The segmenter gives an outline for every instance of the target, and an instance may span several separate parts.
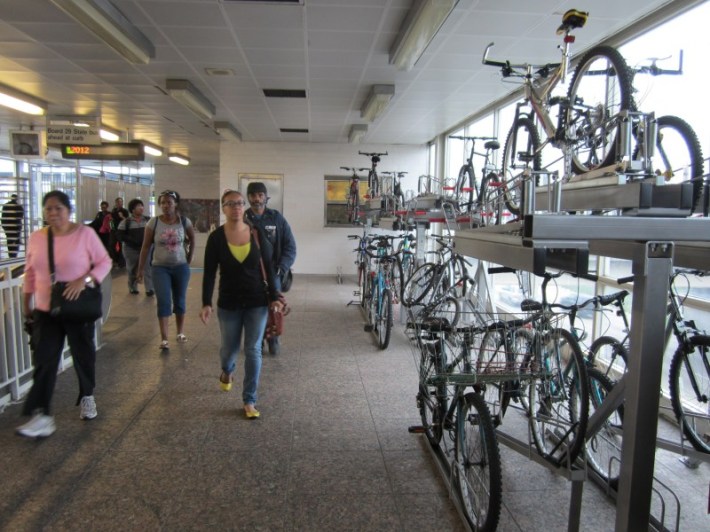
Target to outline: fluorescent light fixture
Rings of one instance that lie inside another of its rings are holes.
[[[100,134],[101,139],[108,141],[113,142],[119,141],[121,137],[121,133],[105,125],[101,125]]]
[[[242,136],[239,130],[235,128],[232,124],[226,121],[214,121],[214,127],[221,137],[227,140],[241,142]]]
[[[169,153],[168,155],[168,159],[172,162],[185,166],[189,165],[190,163],[190,159],[182,155],[175,153]]]
[[[386,108],[394,94],[395,89],[395,85],[373,85],[364,104],[361,109],[361,118],[369,122],[374,121]]]
[[[216,110],[214,105],[188,80],[172,79],[166,80],[166,89],[172,97],[181,103],[200,118],[209,121],[214,117]]]
[[[0,105],[28,114],[40,116],[45,114],[47,109],[47,103],[6,85],[0,83]]]
[[[394,64],[400,70],[408,71],[412,69],[457,4],[459,0],[420,0],[410,10],[390,51],[390,64]]]
[[[136,64],[148,64],[151,58],[155,58],[155,48],[151,41],[109,0],[51,0],[54,4],[76,20],[130,62]]]
[[[160,146],[156,144],[151,143],[147,141],[141,140],[140,143],[143,144],[145,153],[154,156],[159,157],[163,155],[164,149]]]
[[[359,144],[366,134],[368,130],[368,126],[365,124],[355,124],[351,126],[348,137],[348,142],[352,144]]]

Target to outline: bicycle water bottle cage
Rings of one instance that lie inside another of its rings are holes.
[[[531,299],[524,299],[521,303],[521,310],[524,312],[538,312],[542,310],[542,303]]]
[[[561,35],[573,29],[582,28],[585,24],[589,15],[588,12],[579,11],[575,9],[571,9],[564,14],[562,20],[562,25],[557,29],[557,34]]]

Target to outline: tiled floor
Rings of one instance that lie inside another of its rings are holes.
[[[173,343],[170,353],[160,354],[153,299],[128,295],[124,276],[115,277],[111,316],[104,329],[106,343],[98,354],[97,420],[79,421],[74,371],[60,375],[53,404],[59,430],[45,441],[30,441],[14,436],[21,405],[11,405],[0,416],[0,530],[374,530],[464,530],[422,436],[409,434],[406,427],[419,422],[415,401],[417,379],[413,355],[399,326],[389,349],[381,352],[364,329],[359,307],[346,305],[352,298],[353,285],[336,285],[334,277],[298,276],[288,299],[292,307],[280,356],[264,355],[259,404],[263,419],[248,422],[241,413],[240,386],[241,368],[230,394],[218,390],[218,326],[216,320],[204,327],[197,318],[202,274],[194,272],[189,288],[188,344]],[[505,531],[566,530],[571,484],[501,445],[504,467],[504,509],[499,529]],[[690,471],[668,453],[659,453],[659,470],[684,501],[682,530],[709,530],[707,495],[710,463]],[[586,483],[581,516],[583,530],[614,530],[614,507],[596,486]],[[509,414],[504,425],[513,430],[525,421]]]

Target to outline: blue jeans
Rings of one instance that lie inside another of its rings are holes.
[[[153,284],[155,289],[157,301],[157,313],[159,318],[169,317],[173,312],[177,315],[184,315],[186,312],[186,293],[190,277],[190,266],[186,263],[173,266],[163,266],[153,265]]]
[[[220,357],[222,371],[231,375],[235,369],[241,341],[242,327],[244,330],[245,372],[244,376],[242,396],[244,404],[255,404],[257,399],[257,391],[262,361],[262,339],[265,329],[268,313],[268,307],[259,307],[230,310],[223,309],[218,307],[217,312],[220,325],[221,337]]]

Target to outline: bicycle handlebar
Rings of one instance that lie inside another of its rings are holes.
[[[484,65],[493,66],[501,68],[503,77],[520,77],[524,78],[528,77],[528,69],[534,70],[537,75],[544,78],[548,76],[551,70],[554,70],[560,67],[561,63],[556,63],[534,64],[526,63],[514,64],[509,61],[495,61],[487,59],[490,49],[495,45],[492,41],[485,49],[482,62]]]
[[[683,50],[680,48],[679,55],[678,69],[664,69],[657,66],[657,61],[661,61],[670,58],[670,56],[665,58],[654,58],[650,59],[651,63],[650,65],[635,67],[633,69],[635,73],[646,74],[650,74],[651,76],[666,75],[683,75]]]

